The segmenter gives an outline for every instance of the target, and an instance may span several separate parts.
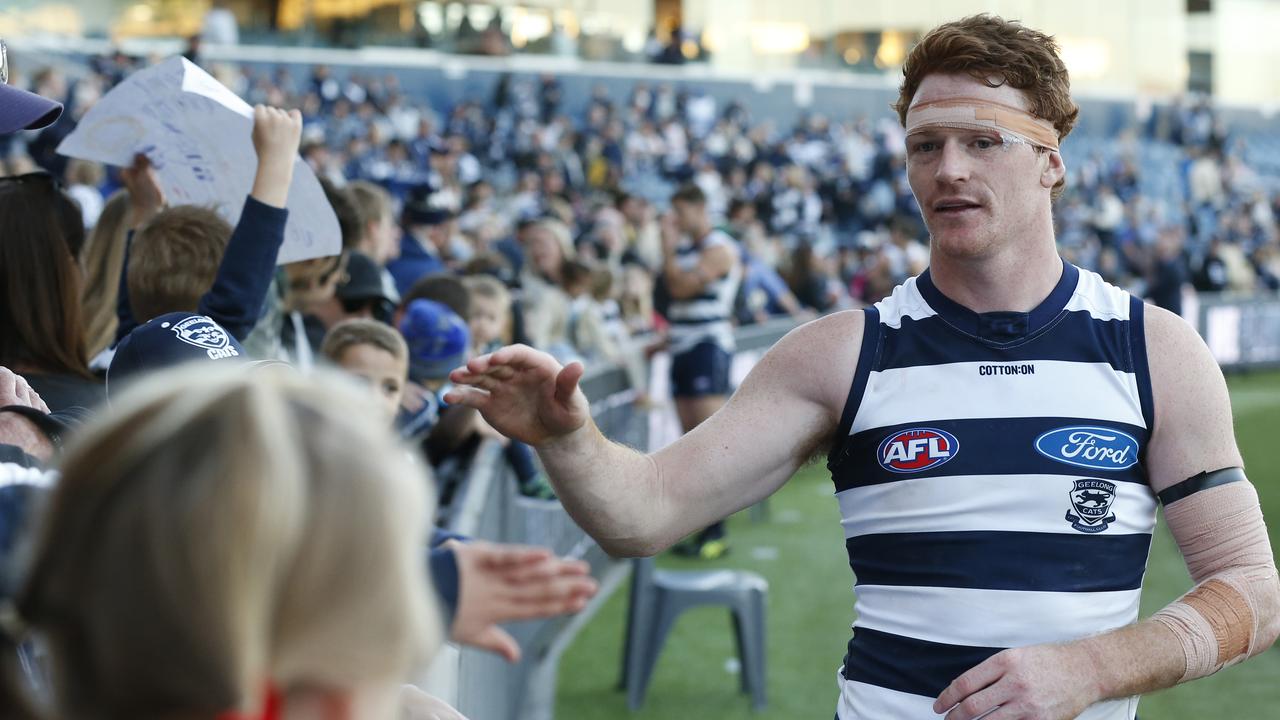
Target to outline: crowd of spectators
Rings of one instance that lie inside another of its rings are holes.
[[[777,316],[799,317],[872,303],[928,265],[927,236],[906,179],[901,128],[887,116],[832,119],[800,112],[789,125],[754,118],[742,103],[720,104],[706,92],[662,82],[637,82],[624,90],[603,84],[575,103],[555,76],[501,76],[481,99],[436,107],[404,89],[395,75],[378,76],[320,66],[301,72],[215,66],[209,69],[250,103],[301,110],[301,155],[323,181],[343,229],[344,254],[284,267],[273,285],[264,316],[244,342],[251,353],[307,365],[318,357],[327,330],[357,315],[402,324],[411,300],[441,303],[463,322],[459,336],[419,343],[442,356],[418,362],[403,413],[434,427],[447,366],[511,341],[525,342],[565,359],[628,365],[637,383],[644,382],[638,359],[662,345],[668,296],[663,286],[660,222],[672,193],[683,184],[700,187],[713,221],[738,241],[744,266],[735,319],[745,325]],[[1251,169],[1245,150],[1206,102],[1190,100],[1152,114],[1151,122],[1108,139],[1075,135],[1064,148],[1071,177],[1055,211],[1059,242],[1065,258],[1176,311],[1186,289],[1248,291],[1280,289],[1277,180]],[[121,270],[125,180],[120,172],[58,155],[54,150],[98,97],[146,62],[117,53],[70,68],[37,70],[27,79],[34,91],[66,100],[64,119],[41,132],[9,138],[1,156],[10,175],[40,166],[59,178],[79,206],[88,240],[83,251],[88,356],[104,369],[118,331],[112,309]],[[432,457],[441,458],[487,432],[477,415],[473,413]],[[206,259],[201,287],[206,290],[218,263]]]
[[[617,88],[598,86],[586,101],[570,105],[556,77],[503,76],[486,99],[437,108],[405,91],[393,74],[382,77],[317,67],[309,75],[220,67],[213,72],[250,102],[303,110],[303,155],[319,175],[339,187],[363,180],[390,193],[379,233],[395,234],[411,195],[443,214],[432,264],[413,267],[467,274],[482,268],[516,288],[529,273],[524,252],[534,220],[557,220],[570,238],[563,259],[610,271],[610,287],[596,294],[617,300],[631,329],[652,329],[635,295],[655,280],[661,259],[656,222],[675,186],[692,181],[706,192],[710,213],[743,244],[749,268],[738,320],[748,322],[806,307],[818,311],[879,300],[893,285],[924,269],[927,239],[905,177],[900,128],[886,116],[832,119],[800,113],[789,126],[755,118],[738,102],[721,106],[707,93],[663,83],[637,82],[617,101]],[[1071,179],[1057,207],[1058,235],[1067,258],[1169,306],[1186,280],[1205,291],[1275,289],[1280,283],[1276,246],[1276,183],[1260,183],[1243,150],[1206,103],[1190,101],[1157,115],[1162,119],[1114,138],[1069,140],[1065,150]],[[119,55],[97,58],[75,78],[47,69],[32,77],[35,89],[68,99],[69,113],[59,125],[7,148],[7,161],[16,171],[33,162],[63,177],[91,225],[114,184],[110,174],[58,156],[51,150],[99,95],[140,65],[140,61]],[[1176,187],[1153,194],[1144,175],[1163,175],[1176,171]],[[383,265],[397,254],[389,240],[375,259]],[[1156,163],[1146,162],[1151,148],[1167,151]],[[396,276],[402,293],[413,278]]]
[[[334,709],[360,717],[423,717],[464,720],[452,707],[412,686],[444,637],[517,661],[521,648],[498,624],[578,612],[598,589],[585,561],[556,558],[549,549],[484,543],[430,528],[438,485],[410,445],[420,434],[394,434],[408,377],[428,388],[468,353],[468,328],[447,304],[415,299],[395,315],[397,329],[374,318],[377,302],[342,303],[333,288],[351,285],[353,251],[289,265],[276,277],[303,124],[300,112],[258,105],[252,112],[253,179],[234,226],[211,208],[169,202],[155,169],[142,153],[117,175],[123,188],[95,209],[44,169],[0,176],[0,493],[0,702],[6,716],[26,720],[94,714],[129,716],[283,717],[333,717]],[[7,85],[0,65],[0,137],[47,126],[63,113],[63,104]],[[334,326],[320,349],[334,368],[310,371],[311,355],[251,364],[246,342],[284,348],[294,327],[296,349],[308,344],[307,326],[335,304],[351,319]],[[467,416],[440,412],[422,433],[428,446]],[[366,228],[343,209],[344,240],[360,241]],[[354,207],[354,190],[329,190],[333,205]],[[531,461],[528,449],[510,444],[512,462]],[[99,193],[98,169],[81,187]]]

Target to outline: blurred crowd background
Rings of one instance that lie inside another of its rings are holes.
[[[518,293],[528,277],[545,279],[570,313],[554,337],[516,337],[545,345],[560,343],[586,357],[603,351],[568,332],[584,312],[620,321],[628,334],[656,332],[662,323],[660,220],[673,190],[693,182],[706,193],[711,219],[741,243],[747,270],[737,309],[738,323],[870,304],[927,265],[927,238],[905,176],[901,129],[888,112],[832,115],[797,110],[791,118],[755,117],[743,102],[723,101],[692,82],[639,81],[565,85],[556,75],[504,73],[469,86],[469,99],[444,104],[403,86],[397,75],[326,66],[269,68],[207,62],[208,69],[249,102],[302,110],[304,119],[303,158],[341,193],[379,188],[376,199],[353,203],[386,239],[365,241],[374,262],[391,267],[402,293],[426,271],[493,275]],[[1280,147],[1234,130],[1207,98],[1189,94],[1105,136],[1082,130],[1068,138],[1064,151],[1070,178],[1054,214],[1063,257],[1178,312],[1185,291],[1275,291],[1280,285]],[[63,99],[69,109],[60,122],[44,131],[0,140],[5,170],[14,175],[40,166],[61,179],[82,207],[86,229],[91,231],[120,182],[116,170],[57,155],[54,149],[97,98],[149,60],[120,53],[43,66],[17,63],[18,81],[47,96]],[[396,270],[408,204],[429,207],[437,252],[431,264]],[[530,237],[553,235],[552,258],[531,249]],[[203,62],[193,45],[190,59]]]

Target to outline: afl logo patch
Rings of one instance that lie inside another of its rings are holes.
[[[1063,463],[1097,470],[1116,471],[1126,469],[1138,463],[1138,441],[1130,435],[1110,428],[1086,426],[1060,428],[1044,433],[1035,440],[1035,448],[1041,455]]]
[[[914,428],[898,432],[886,438],[878,447],[877,458],[881,466],[894,473],[914,473],[935,467],[944,463],[955,457],[958,452],[958,442],[952,434],[934,428]]]

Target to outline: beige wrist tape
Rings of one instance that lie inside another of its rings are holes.
[[[907,136],[937,127],[985,130],[993,130],[1014,136],[1032,145],[1055,151],[1059,149],[1059,137],[1056,129],[1051,122],[1037,117],[1019,108],[976,98],[962,97],[915,104],[909,107],[904,128]]]
[[[1182,552],[1193,580],[1198,583],[1192,590],[1152,617],[1169,628],[1181,642],[1187,666],[1180,682],[1203,677],[1266,650],[1280,634],[1280,582],[1255,488],[1248,482],[1231,482],[1190,494],[1166,506],[1165,515],[1171,531]]]

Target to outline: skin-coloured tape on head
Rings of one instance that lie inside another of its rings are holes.
[[[933,128],[940,127],[992,130],[1017,137],[1032,145],[1055,151],[1059,150],[1058,135],[1052,123],[1015,107],[976,98],[962,97],[921,103],[912,106],[908,111],[906,121],[906,136]]]

